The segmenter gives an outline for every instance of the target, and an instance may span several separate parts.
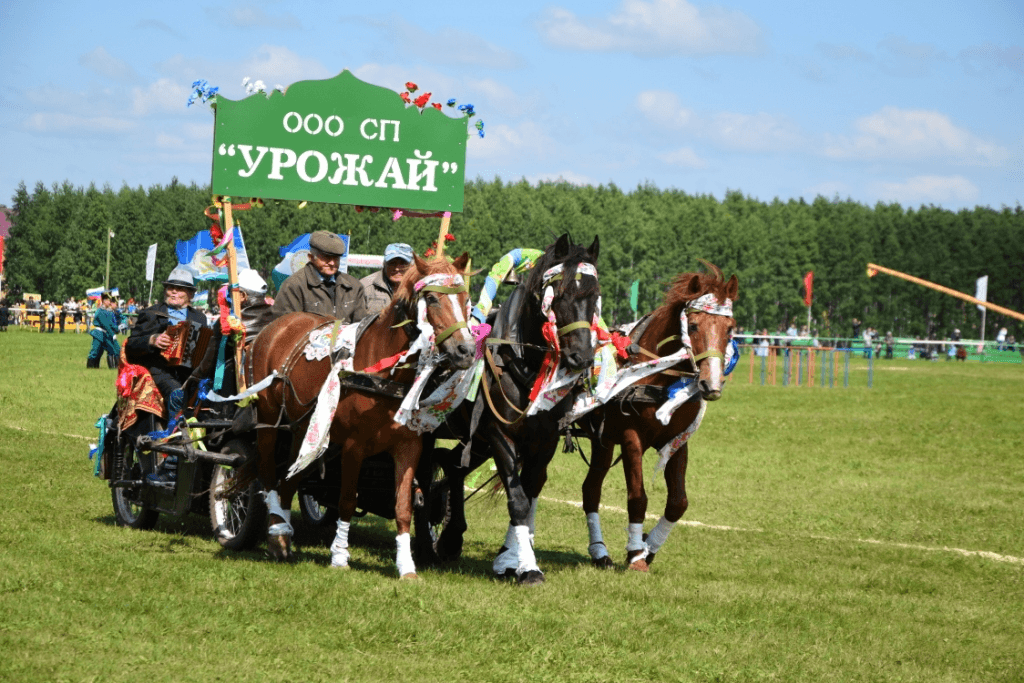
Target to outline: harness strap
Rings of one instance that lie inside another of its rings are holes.
[[[716,357],[724,360],[724,354],[717,350],[712,349],[704,352],[693,357],[693,362],[695,363],[704,358],[709,357]]]
[[[557,335],[560,337],[564,336],[578,329],[590,329],[592,325],[590,322],[582,321],[578,321],[557,329]]]
[[[662,346],[672,341],[677,340],[681,340],[681,335],[672,335],[658,342],[656,346],[656,350],[660,350]]]
[[[435,336],[435,345],[438,345],[442,343],[459,329],[468,329],[468,324],[464,321],[458,321]]]

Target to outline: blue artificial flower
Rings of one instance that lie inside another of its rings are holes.
[[[476,130],[482,131],[484,127],[484,123],[482,120],[478,120],[474,126],[478,129]]]
[[[480,138],[484,138],[485,136],[484,130],[480,129],[478,130],[478,134]]]
[[[463,104],[465,105],[461,105],[457,108],[461,111],[463,111],[468,113],[472,113],[474,109],[474,105],[472,104]]]
[[[455,98],[452,98],[448,100],[446,104],[450,107],[454,107],[455,106],[457,102]]]

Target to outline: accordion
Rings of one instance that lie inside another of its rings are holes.
[[[169,347],[160,353],[166,359],[169,365],[192,368],[199,364],[203,359],[214,332],[211,328],[187,320],[167,328],[165,332],[172,340]]]

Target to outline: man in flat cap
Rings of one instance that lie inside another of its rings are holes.
[[[207,319],[203,313],[190,305],[196,290],[191,273],[186,269],[178,267],[173,270],[164,284],[164,301],[141,311],[126,343],[125,352],[128,361],[146,367],[167,404],[168,412],[172,415],[182,408],[184,399],[181,389],[182,384],[189,375],[191,369],[181,366],[171,366],[161,352],[170,347],[173,339],[166,333],[167,328],[187,320],[194,325],[207,326]]]
[[[288,277],[282,285],[275,299],[272,312],[278,317],[286,313],[306,311],[337,319],[347,323],[359,322],[366,314],[363,286],[359,280],[348,274],[339,272],[340,258],[345,252],[345,246],[340,237],[328,231],[322,230],[313,233],[310,239],[309,261],[302,269]]]
[[[392,243],[387,246],[384,252],[384,265],[383,269],[365,277],[360,280],[364,288],[364,297],[367,316],[378,313],[386,307],[394,293],[396,286],[401,282],[402,278],[413,260],[414,252],[410,245],[402,243]]]

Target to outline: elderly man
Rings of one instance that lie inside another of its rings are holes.
[[[167,328],[184,321],[201,326],[207,326],[205,314],[189,305],[196,290],[191,273],[183,268],[175,268],[164,283],[164,301],[141,311],[126,343],[125,352],[129,361],[146,367],[167,403],[168,410],[172,415],[183,407],[183,394],[180,390],[183,382],[189,375],[189,368],[169,365],[167,359],[160,353],[172,345],[172,339],[166,332]]]
[[[355,278],[339,271],[340,259],[345,252],[344,242],[335,234],[323,230],[314,232],[310,239],[309,261],[302,269],[288,277],[281,286],[272,309],[275,316],[304,311],[318,314],[350,323],[360,321],[366,314],[362,283]]]
[[[387,246],[384,252],[384,269],[365,277],[360,280],[364,288],[364,300],[367,315],[372,315],[380,312],[386,307],[394,293],[395,289],[408,269],[414,257],[414,252],[410,245],[402,243],[392,243]]]

